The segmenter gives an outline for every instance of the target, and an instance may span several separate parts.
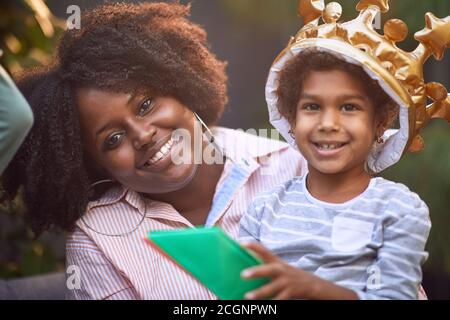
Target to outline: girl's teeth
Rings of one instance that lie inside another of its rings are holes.
[[[327,150],[336,149],[342,146],[342,144],[318,144],[319,149]]]

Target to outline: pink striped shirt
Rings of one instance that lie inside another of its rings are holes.
[[[149,231],[195,227],[169,204],[151,200],[132,190],[121,187],[109,190],[101,199],[89,203],[85,216],[78,221],[75,231],[69,235],[66,246],[67,267],[73,265],[77,266],[81,276],[80,289],[71,290],[67,298],[84,299],[217,299],[217,297],[194,278],[145,242],[144,239]],[[233,238],[237,238],[240,220],[255,195],[271,189],[277,185],[295,176],[300,175],[306,170],[306,162],[301,155],[286,144],[278,141],[261,138],[235,130],[220,128],[214,128],[214,135],[218,144],[224,148],[227,155],[232,161],[226,160],[221,178],[215,189],[217,195],[231,174],[233,163],[241,163],[246,169],[242,181],[237,185],[229,198],[217,200],[222,203],[211,225],[219,226]],[[123,236],[110,236],[101,233],[111,234],[121,226],[129,226],[122,230],[131,230],[138,221],[142,221],[136,230]],[[213,202],[213,208],[216,200],[216,196]]]

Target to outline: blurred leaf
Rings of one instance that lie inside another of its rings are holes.
[[[35,18],[39,25],[42,31],[47,38],[50,38],[54,36],[55,30],[51,21],[52,15],[48,8],[45,4],[43,0],[25,0],[26,4],[34,11]]]
[[[28,67],[40,64],[47,61],[45,56],[51,56],[54,49],[57,37],[61,34],[64,28],[63,21],[53,16],[45,4],[45,0],[2,0],[0,3],[0,48],[4,51],[4,55],[1,59],[4,65],[11,71],[16,72]],[[39,53],[36,57],[36,49]]]

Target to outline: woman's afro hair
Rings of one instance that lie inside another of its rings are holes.
[[[227,102],[225,64],[217,59],[209,50],[204,30],[187,19],[191,7],[175,3],[143,3],[139,4],[109,4],[98,7],[81,17],[81,29],[67,30],[60,40],[54,60],[50,66],[28,71],[18,79],[18,86],[33,110],[35,123],[29,135],[2,177],[6,198],[14,199],[20,186],[24,186],[24,200],[33,230],[38,234],[53,226],[66,230],[72,230],[77,220],[83,215],[89,201],[89,187],[96,179],[83,152],[75,95],[77,88],[86,87],[115,92],[150,92],[155,95],[172,96],[197,113],[208,124],[214,124],[219,120]]]

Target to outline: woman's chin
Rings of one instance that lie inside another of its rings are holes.
[[[198,166],[197,164],[183,164],[177,165],[173,164],[163,172],[157,174],[158,177],[153,173],[151,178],[148,178],[148,183],[145,183],[139,188],[141,193],[158,194],[172,192],[177,191],[184,188],[192,181],[195,176],[197,172]],[[136,188],[132,187],[131,188],[136,190]]]
[[[172,182],[172,191],[176,191],[181,189],[187,186],[194,178],[197,172],[199,164],[183,164],[181,165],[175,165],[171,168],[173,169],[171,173],[170,179],[167,183]]]

